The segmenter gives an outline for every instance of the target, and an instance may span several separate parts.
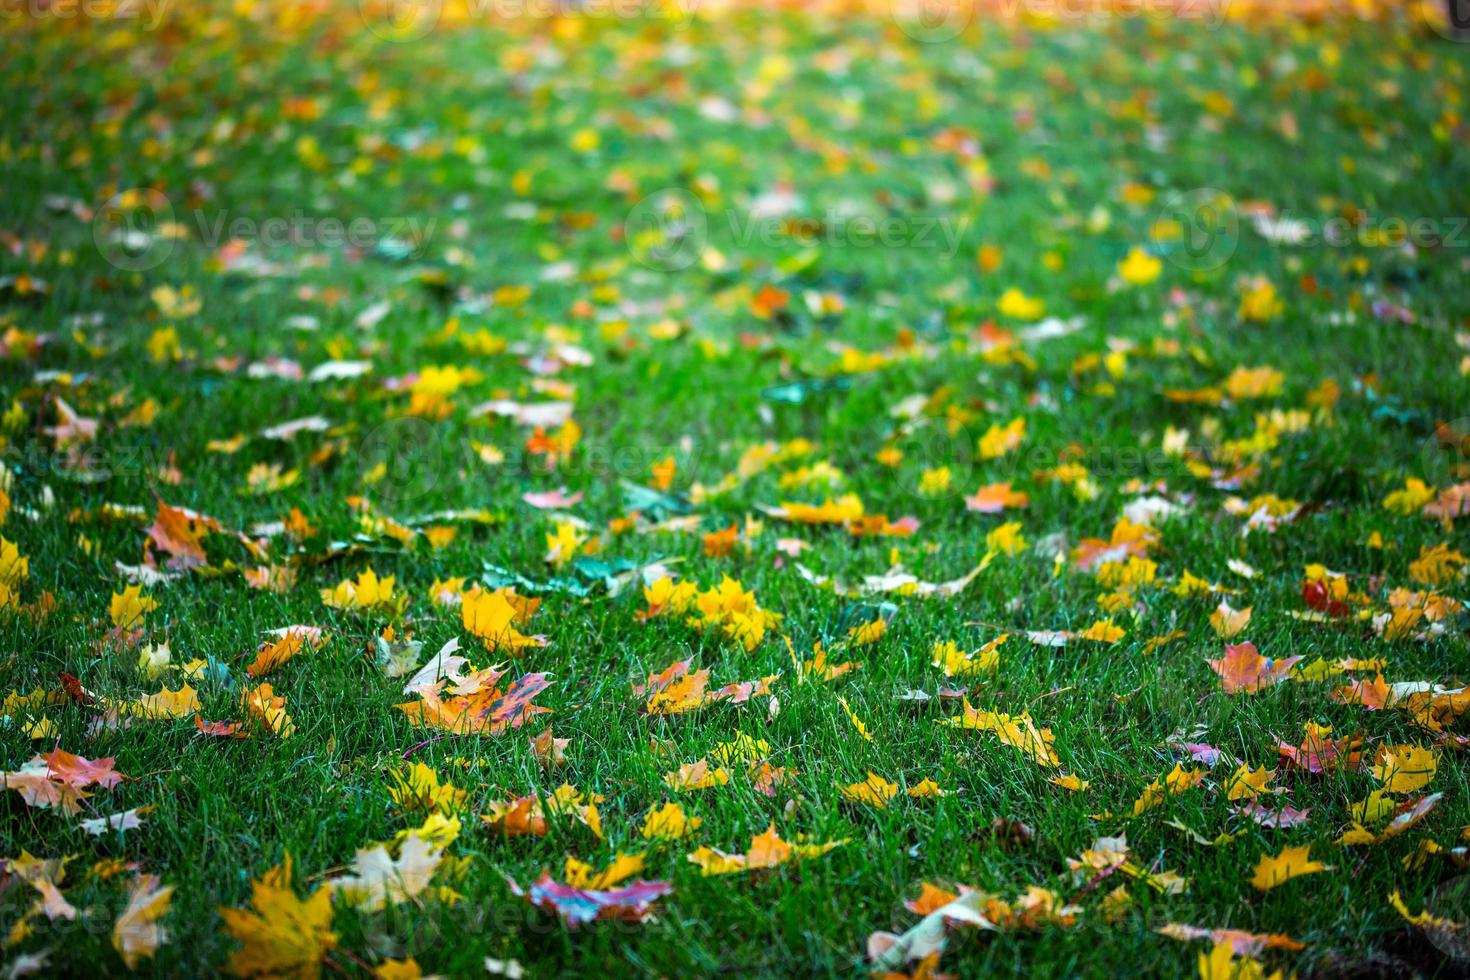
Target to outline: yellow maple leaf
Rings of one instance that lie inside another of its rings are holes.
[[[147,719],[178,718],[188,717],[199,709],[200,704],[196,689],[185,683],[177,692],[163,686],[157,694],[144,695],[140,698],[136,709],[139,716]]]
[[[863,803],[879,808],[885,808],[889,802],[898,792],[898,786],[869,770],[867,778],[860,782],[840,788],[842,797],[846,801]]]
[[[1031,757],[1037,764],[1053,768],[1060,766],[1060,761],[1053,749],[1054,737],[1050,729],[1038,728],[1027,712],[1013,716],[1002,713],[976,709],[965,699],[961,715],[944,719],[939,723],[959,728],[991,731],[1004,743]]]
[[[566,884],[576,888],[592,890],[608,890],[628,878],[643,871],[644,867],[644,854],[629,855],[618,852],[608,867],[596,873],[591,865],[571,856],[566,859]]]
[[[252,884],[251,905],[254,911],[230,908],[219,909],[227,931],[243,946],[232,954],[228,964],[229,973],[242,977],[294,977],[303,980],[315,980],[320,974],[322,957],[337,943],[337,936],[330,930],[333,913],[330,888],[320,887],[303,903],[290,886],[290,860],[288,856],[284,864],[270,870]]]
[[[1148,285],[1158,278],[1162,270],[1162,261],[1145,250],[1135,246],[1131,248],[1123,260],[1118,263],[1117,270],[1119,276],[1127,283],[1138,286]]]
[[[1253,606],[1238,610],[1231,607],[1227,601],[1222,600],[1219,605],[1209,618],[1210,624],[1218,636],[1226,640],[1231,640],[1247,627],[1251,619]]]
[[[243,691],[241,701],[242,709],[266,725],[282,738],[288,738],[295,733],[294,723],[287,712],[285,698],[274,694],[272,684],[266,683]]]
[[[134,584],[126,587],[122,593],[114,593],[111,598],[109,613],[114,626],[125,629],[130,628],[140,623],[145,614],[157,608],[157,602],[153,598],[141,594],[141,586]]]
[[[1454,582],[1468,561],[1459,551],[1450,549],[1447,544],[1441,543],[1430,547],[1423,547],[1418,558],[1409,564],[1409,575],[1414,581],[1433,586],[1444,585]]]
[[[1275,775],[1275,770],[1270,770],[1263,766],[1253,771],[1248,764],[1241,764],[1227,781],[1228,790],[1227,794],[1228,800],[1253,799],[1260,793],[1269,791],[1269,784]]]
[[[524,635],[515,629],[513,624],[522,617],[521,611],[510,599],[504,590],[487,592],[477,587],[464,595],[461,610],[463,627],[483,641],[491,650],[517,652],[527,648],[543,646],[545,641],[539,637]]]
[[[997,459],[1010,453],[1019,447],[1026,434],[1026,423],[1024,418],[1019,417],[1004,425],[992,424],[979,440],[978,451],[982,459]]]
[[[1331,867],[1309,857],[1309,846],[1286,847],[1277,855],[1263,855],[1258,862],[1250,881],[1253,887],[1260,891],[1268,891],[1294,878],[1327,870]]]
[[[1384,746],[1380,751],[1371,773],[1382,786],[1384,791],[1392,793],[1408,793],[1416,791],[1429,783],[1434,778],[1437,768],[1437,758],[1432,750],[1413,745]]]
[[[727,784],[729,780],[729,772],[722,767],[711,770],[708,760],[702,759],[697,762],[681,765],[679,769],[664,776],[664,782],[671,789],[678,791],[698,790]]]
[[[1009,556],[1021,554],[1029,545],[1021,531],[1022,525],[1018,522],[1006,522],[989,531],[986,537],[986,546],[988,551]]]
[[[951,795],[954,791],[946,790],[940,787],[938,783],[930,778],[926,777],[917,784],[909,788],[906,792],[911,798],[918,799],[938,798]]]
[[[1126,631],[1115,624],[1110,617],[1096,621],[1086,629],[1077,634],[1079,639],[1110,644],[1116,643],[1126,635]]]
[[[29,573],[28,558],[21,556],[17,545],[0,536],[0,583],[14,588],[18,583],[27,578]]]
[[[159,887],[159,878],[151,875],[139,875],[130,886],[127,905],[114,924],[112,939],[114,947],[130,970],[135,969],[141,958],[153,956],[157,948],[168,936],[158,920],[168,913],[174,886]]]
[[[879,617],[869,622],[852,627],[849,631],[847,639],[850,646],[858,646],[869,645],[878,641],[886,633],[887,623],[883,618]]]
[[[650,810],[645,819],[640,832],[642,837],[651,840],[673,840],[687,837],[703,823],[700,818],[687,816],[679,803],[669,802],[659,808]]]
[[[450,814],[463,808],[467,798],[466,792],[456,787],[447,780],[441,784],[437,771],[419,761],[407,770],[395,769],[389,772],[390,785],[388,791],[391,799],[406,811],[423,811]]]

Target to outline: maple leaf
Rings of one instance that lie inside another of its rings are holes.
[[[696,762],[682,765],[676,771],[668,773],[663,777],[665,785],[677,792],[702,789],[727,784],[729,780],[729,772],[723,767],[711,770],[708,759],[701,759]]]
[[[927,777],[906,790],[908,796],[915,799],[921,799],[938,798],[953,795],[954,791],[942,789],[933,779]]]
[[[196,689],[186,683],[177,691],[169,689],[165,684],[158,693],[140,696],[135,709],[138,716],[147,719],[184,718],[198,711],[200,704]]]
[[[236,722],[209,722],[196,713],[194,717],[195,727],[199,734],[212,737],[245,739],[251,737],[251,733],[246,730],[243,724]]]
[[[347,610],[368,610],[395,617],[405,608],[408,599],[407,595],[395,597],[395,576],[390,576],[380,579],[371,567],[361,571],[356,580],[345,579],[335,587],[321,590],[321,600],[329,607]]]
[[[1285,680],[1292,667],[1301,660],[1300,656],[1275,659],[1262,657],[1253,643],[1246,642],[1233,645],[1227,644],[1225,657],[1206,662],[1220,676],[1222,690],[1227,694],[1260,692]]]
[[[154,810],[152,805],[130,809],[110,816],[83,820],[80,825],[85,832],[98,837],[110,830],[124,831],[139,828],[142,824],[141,816]]]
[[[646,921],[651,914],[656,901],[672,892],[672,884],[666,881],[638,881],[624,887],[607,891],[579,888],[556,882],[544,870],[537,882],[524,891],[512,878],[505,879],[512,892],[534,906],[554,913],[569,926],[574,927],[599,919],[611,919],[637,923]]]
[[[275,695],[271,684],[266,683],[242,691],[241,703],[242,709],[249,715],[265,725],[283,739],[291,737],[295,732],[295,725],[286,709],[285,697]]]
[[[58,747],[48,754],[36,757],[43,760],[53,778],[78,788],[83,788],[93,785],[106,789],[114,788],[126,777],[114,770],[114,758],[108,757],[91,760],[67,752]]]
[[[140,623],[145,614],[158,608],[156,600],[141,594],[141,587],[135,584],[124,587],[123,593],[113,593],[109,608],[109,614],[114,626],[121,630],[129,629]]]
[[[1305,944],[1298,942],[1283,934],[1275,933],[1262,934],[1233,929],[1211,929],[1171,922],[1155,930],[1159,934],[1183,941],[1207,940],[1216,945],[1226,944],[1239,956],[1256,956],[1268,949],[1300,950],[1306,948]]]
[[[941,720],[940,724],[958,728],[991,731],[1005,744],[1009,745],[1028,756],[1039,765],[1054,768],[1060,765],[1060,761],[1053,749],[1054,737],[1050,729],[1038,728],[1027,713],[1013,716],[1002,713],[975,709],[965,698],[962,708],[962,714]]]
[[[1182,765],[1176,763],[1172,770],[1160,779],[1150,782],[1134,805],[1132,813],[1135,817],[1159,805],[1168,797],[1180,795],[1202,783],[1208,773],[1205,769],[1183,771]]]
[[[644,711],[653,715],[669,715],[687,712],[701,707],[705,702],[705,693],[709,678],[709,670],[702,670],[691,673],[692,657],[672,664],[657,674],[650,674],[646,683],[633,685],[634,696],[649,695]]]
[[[522,725],[533,716],[551,710],[531,703],[534,697],[550,685],[549,673],[530,673],[518,678],[504,690],[487,686],[469,694],[442,699],[434,689],[420,689],[421,700],[397,705],[415,726],[438,728],[458,734],[499,734]]]
[[[575,888],[597,890],[605,890],[644,870],[644,854],[629,855],[618,852],[607,868],[597,871],[589,864],[568,855],[566,862],[565,880],[567,884]]]
[[[550,770],[567,763],[565,750],[570,743],[570,739],[553,737],[552,728],[549,724],[540,734],[530,739],[529,743],[534,757],[545,768]]]
[[[1371,773],[1387,793],[1410,793],[1427,785],[1434,778],[1437,767],[1437,759],[1433,751],[1414,745],[1381,746]]]
[[[529,617],[525,605],[513,602],[509,593],[504,590],[488,592],[476,587],[463,596],[461,608],[462,621],[465,629],[482,640],[490,650],[517,653],[528,648],[546,646],[544,637],[522,635],[513,626]]]
[[[57,807],[69,814],[80,813],[82,801],[90,796],[81,789],[63,780],[54,778],[50,768],[43,757],[36,756],[18,770],[3,773],[3,782],[6,787],[17,792],[28,806],[44,809]]]
[[[1025,438],[1026,430],[1026,420],[1019,417],[1004,425],[992,424],[980,438],[977,449],[982,459],[990,460],[999,458],[1009,454],[1017,449]]]
[[[1372,681],[1360,680],[1350,685],[1333,690],[1330,696],[1335,700],[1351,705],[1356,704],[1370,710],[1381,710],[1391,706],[1394,700],[1392,688],[1386,683],[1380,671]]]
[[[194,569],[206,565],[207,557],[202,542],[203,536],[223,530],[218,521],[187,509],[174,507],[158,499],[155,521],[146,531],[149,542],[171,556],[165,566],[174,571]]]
[[[1447,544],[1441,543],[1436,545],[1423,547],[1418,558],[1410,563],[1409,570],[1410,576],[1414,581],[1434,586],[1450,584],[1458,579],[1467,563],[1467,559],[1457,550],[1450,549]]]
[[[1350,768],[1357,765],[1360,755],[1358,748],[1362,743],[1361,735],[1333,739],[1309,731],[1299,747],[1278,741],[1278,752],[1288,764],[1318,774],[1337,768]]]
[[[0,583],[12,589],[29,576],[29,559],[21,555],[16,544],[0,536]]]
[[[245,670],[250,677],[259,677],[283,664],[307,649],[319,650],[326,640],[325,631],[318,627],[297,625],[293,625],[271,631],[276,638],[262,643],[253,661]]]
[[[443,859],[442,847],[416,834],[409,834],[401,845],[397,859],[384,844],[357,850],[351,866],[351,874],[328,880],[324,886],[353,906],[363,911],[374,911],[416,899],[428,888]]]
[[[1312,808],[1297,809],[1285,804],[1278,810],[1274,810],[1253,800],[1244,806],[1232,808],[1232,812],[1239,816],[1248,817],[1260,826],[1271,828],[1287,828],[1299,825],[1309,820]]]
[[[996,914],[1000,906],[986,893],[967,888],[959,895],[950,894],[925,883],[919,899],[906,905],[913,911],[924,916],[919,923],[899,935],[881,931],[870,934],[867,941],[867,954],[875,969],[891,971],[900,969],[916,961],[921,967],[913,976],[937,976],[929,969],[926,975],[925,964],[933,965],[946,947],[950,930],[956,926],[964,925],[992,931],[1000,927],[988,916]]]
[[[1260,891],[1268,891],[1294,878],[1329,870],[1329,866],[1309,858],[1309,846],[1286,847],[1277,855],[1263,855],[1257,863],[1250,881],[1253,887]]]
[[[899,786],[870,771],[865,780],[840,788],[841,795],[844,800],[862,803],[879,808],[885,808],[893,797],[897,795]]]
[[[1226,782],[1228,799],[1233,801],[1243,799],[1252,799],[1262,793],[1270,792],[1269,784],[1275,775],[1275,770],[1270,770],[1263,766],[1253,771],[1248,764],[1241,764]]]
[[[961,676],[992,672],[998,668],[1000,659],[1000,648],[1011,636],[1004,633],[977,650],[967,653],[950,641],[937,641],[931,649],[932,665],[942,670],[946,677]]]
[[[142,958],[152,957],[157,949],[167,938],[167,932],[159,922],[169,911],[174,886],[160,886],[159,878],[152,875],[139,875],[130,883],[127,905],[114,924],[112,935],[113,946],[130,970],[135,969]]]
[[[1404,805],[1402,812],[1398,813],[1379,835],[1375,835],[1356,824],[1346,833],[1336,841],[1343,845],[1374,844],[1382,843],[1405,832],[1425,819],[1442,798],[1443,793],[1435,793]]]
[[[1115,644],[1126,635],[1125,630],[1115,624],[1110,617],[1096,621],[1084,630],[1077,633],[1075,637],[1079,639],[1109,644]]]
[[[422,811],[448,814],[463,809],[468,795],[448,781],[441,783],[437,771],[420,762],[407,769],[392,769],[388,775],[391,783],[388,788],[389,796],[399,806],[409,812]]]
[[[490,813],[481,814],[481,820],[490,828],[509,837],[522,836],[545,836],[549,829],[545,816],[545,809],[537,796],[527,796],[508,801],[495,801],[490,803]]]
[[[679,803],[669,802],[656,809],[651,809],[645,817],[640,833],[645,839],[667,841],[686,838],[703,823],[699,817],[688,817]]]
[[[967,511],[990,514],[1000,513],[1009,508],[1026,508],[1029,503],[1029,496],[1023,492],[1013,491],[1011,481],[990,484],[978,489],[974,495],[964,498]]]
[[[251,911],[233,908],[220,908],[226,931],[243,946],[230,956],[228,972],[241,977],[292,977],[308,980],[319,978],[323,955],[336,946],[337,936],[331,930],[332,918],[331,887],[319,887],[306,901],[302,901],[291,887],[291,864],[289,855],[283,865],[273,868],[252,884]]]
[[[1209,618],[1209,622],[1218,636],[1225,640],[1231,640],[1247,627],[1251,619],[1252,607],[1239,610],[1232,608],[1227,601],[1222,600],[1219,605]]]
[[[745,854],[732,854],[704,846],[687,856],[687,860],[700,868],[702,877],[773,868],[790,861],[820,856],[846,843],[846,839],[814,845],[788,843],[777,836],[773,822],[764,833],[751,839],[750,846]]]

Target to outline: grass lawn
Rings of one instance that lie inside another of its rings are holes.
[[[8,693],[0,726],[0,963],[11,974],[486,975],[656,974],[1240,975],[1455,975],[1467,968],[1467,681],[1464,439],[1470,438],[1470,52],[1405,8],[1378,16],[1176,18],[895,20],[882,9],[828,14],[679,6],[497,21],[450,4],[398,22],[367,4],[209,2],[129,8],[34,7],[0,29],[0,694]]]

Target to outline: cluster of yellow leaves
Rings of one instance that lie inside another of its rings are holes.
[[[982,673],[991,673],[998,669],[1000,658],[1000,648],[1009,638],[1010,634],[1002,634],[978,649],[970,652],[962,651],[953,641],[937,641],[931,650],[932,665],[942,670],[946,677],[965,676]]]
[[[561,815],[573,818],[588,828],[599,838],[603,836],[600,816],[596,804],[604,800],[598,794],[585,794],[570,784],[563,784],[547,797],[532,795],[490,803],[488,812],[480,815],[481,820],[491,829],[507,836],[545,836],[550,829],[548,819]]]
[[[450,815],[464,808],[467,800],[467,793],[446,780],[441,784],[437,771],[420,762],[406,769],[394,769],[389,772],[389,796],[402,810],[409,812],[434,812]]]
[[[798,839],[796,843],[789,843],[779,838],[772,823],[763,834],[753,837],[746,853],[729,853],[708,847],[701,847],[688,856],[688,861],[699,867],[703,876],[721,875],[773,868],[791,861],[808,859],[820,856],[848,842],[844,839],[817,844],[810,844]]]
[[[1156,807],[1169,797],[1179,795],[1201,784],[1208,774],[1206,770],[1185,770],[1177,762],[1173,769],[1159,780],[1155,780],[1148,784],[1139,798],[1135,802],[1131,813],[1135,818]]]
[[[644,710],[651,715],[670,715],[686,713],[722,701],[738,704],[747,702],[751,697],[769,694],[771,685],[779,675],[772,675],[757,681],[732,683],[712,692],[708,690],[709,673],[707,669],[691,672],[692,662],[691,658],[673,664],[656,674],[651,674],[645,683],[632,685],[634,696],[647,696]]]
[[[690,625],[703,630],[714,630],[739,643],[748,651],[755,649],[764,638],[768,630],[780,624],[780,615],[760,607],[755,594],[744,589],[739,581],[724,575],[718,585],[702,591],[689,582],[676,583],[668,578],[659,578],[643,590],[649,608],[641,614],[646,619],[673,614],[691,614],[686,620]]]
[[[1179,894],[1188,890],[1189,880],[1169,871],[1150,871],[1134,860],[1125,836],[1097,838],[1090,848],[1083,850],[1076,859],[1069,858],[1067,863],[1074,882],[1081,885],[1116,871],[1128,877],[1143,883],[1161,894]]]
[[[408,600],[407,594],[395,596],[395,576],[390,576],[380,579],[370,567],[360,572],[356,580],[345,579],[334,587],[320,590],[322,602],[331,608],[366,611],[390,617],[400,615],[406,607]]]
[[[1060,761],[1053,749],[1054,737],[1049,728],[1038,728],[1028,713],[1014,715],[975,709],[966,698],[963,704],[962,714],[943,720],[939,723],[958,728],[991,731],[1005,744],[1013,747],[1039,765],[1051,768],[1060,767]]]

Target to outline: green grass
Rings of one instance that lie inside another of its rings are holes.
[[[0,275],[44,280],[41,292],[0,289],[9,514],[0,530],[31,562],[20,601],[55,594],[52,615],[0,614],[3,690],[59,689],[61,672],[118,701],[152,691],[131,652],[104,646],[110,594],[121,591],[160,498],[244,531],[298,509],[322,529],[297,555],[277,541],[274,560],[301,566],[288,594],[251,590],[234,570],[153,586],[145,640],[229,668],[196,684],[206,719],[237,720],[244,670],[266,630],[300,622],[327,627],[328,643],[266,676],[296,721],[293,738],[204,739],[187,718],[90,731],[97,711],[67,702],[11,715],[0,729],[0,760],[9,771],[56,744],[87,757],[112,756],[128,781],[87,801],[88,817],[151,805],[140,830],[89,837],[74,818],[4,795],[0,852],[74,857],[62,888],[78,919],[36,922],[5,958],[44,949],[61,972],[126,972],[109,939],[127,881],[88,870],[116,858],[175,885],[167,941],[139,972],[216,974],[235,947],[216,910],[248,903],[250,881],[290,855],[302,891],[340,872],[356,851],[422,822],[390,802],[385,773],[425,737],[393,706],[407,699],[370,659],[384,617],[325,608],[318,592],[370,566],[412,599],[397,625],[432,651],[458,635],[476,667],[500,660],[427,597],[431,582],[499,566],[543,580],[549,518],[520,495],[567,486],[610,560],[665,561],[702,587],[729,575],[753,590],[802,654],[872,615],[798,577],[776,539],[801,537],[806,567],[851,582],[901,562],[928,582],[957,578],[980,562],[991,528],[1018,519],[1033,549],[995,561],[954,600],[897,597],[887,636],[837,656],[863,665],[834,684],[799,684],[776,630],[752,651],[671,620],[640,621],[641,596],[550,592],[528,630],[548,638],[510,668],[552,674],[543,703],[569,762],[548,775],[526,746],[543,719],[503,736],[440,739],[412,754],[467,791],[457,903],[429,900],[370,915],[337,903],[329,974],[412,955],[427,973],[479,975],[485,956],[519,960],[536,976],[598,969],[663,975],[863,973],[869,933],[909,928],[920,883],[967,884],[1012,900],[1032,884],[1079,896],[1065,864],[1099,837],[1125,833],[1139,862],[1189,877],[1187,894],[1160,896],[1132,882],[1133,909],[1107,923],[1097,905],[1118,879],[1088,891],[1073,927],[955,934],[941,967],[959,975],[1181,974],[1202,950],[1155,933],[1167,921],[1289,934],[1308,948],[1263,957],[1269,967],[1327,974],[1399,960],[1428,973],[1457,969],[1386,904],[1396,888],[1415,912],[1457,867],[1447,854],[1409,871],[1402,860],[1431,837],[1448,853],[1470,816],[1463,757],[1440,749],[1434,813],[1408,834],[1369,849],[1334,844],[1374,782],[1365,770],[1276,776],[1311,820],[1291,830],[1260,829],[1229,816],[1223,762],[1204,785],[1137,818],[1119,815],[1179,758],[1167,741],[1179,732],[1260,767],[1309,720],[1383,744],[1430,742],[1405,711],[1366,712],[1328,697],[1352,676],[1227,696],[1205,661],[1223,653],[1202,601],[1168,591],[1185,569],[1237,589],[1255,614],[1245,635],[1270,657],[1385,657],[1387,681],[1466,681],[1463,620],[1434,643],[1388,642],[1362,624],[1299,621],[1304,565],[1341,570],[1379,612],[1424,546],[1465,543],[1462,529],[1380,505],[1409,476],[1457,482],[1422,452],[1436,422],[1469,416],[1458,334],[1470,321],[1465,88],[1470,49],[1403,22],[1230,25],[1215,31],[1148,19],[1048,30],[980,23],[946,43],[917,44],[889,20],[744,13],[679,23],[640,18],[464,28],[395,44],[366,31],[352,8],[288,23],[272,4],[169,10],[158,31],[137,22],[15,20],[0,38]],[[1036,554],[1046,536],[1105,537],[1139,489],[1158,480],[1185,512],[1161,525],[1157,574],[1119,643],[1042,648],[1014,635],[971,701],[1051,728],[1064,770],[1092,782],[1080,795],[990,734],[938,726],[958,705],[897,700],[948,684],[929,660],[936,639],[977,648],[997,631],[1083,629],[1102,616],[1095,577]],[[673,881],[654,922],[568,929],[508,893],[575,855],[598,865],[637,849],[643,813],[670,798],[704,821],[689,842],[648,848],[646,877]],[[1222,491],[1158,449],[1166,427],[1187,428],[1200,451],[1254,432],[1256,412],[1296,409],[1326,379],[1342,388],[1336,408],[1259,456],[1260,476],[1239,490],[1319,505],[1297,522],[1245,536]],[[751,444],[802,438],[816,449],[697,504],[703,531],[764,520],[728,557],[705,557],[698,532],[606,534],[657,460],[676,458],[675,492],[717,485]],[[470,409],[492,398],[542,401],[528,359],[571,337],[592,359],[548,377],[573,385],[581,444],[553,471],[523,451],[526,430]],[[825,496],[776,486],[780,473],[830,460],[870,511],[922,522],[912,538],[873,538],[764,518],[757,506]],[[1276,245],[1251,228],[1256,203],[1316,226],[1349,212],[1432,221],[1443,246]],[[188,231],[156,265],[121,269],[89,213],[126,188],[154,188]],[[717,685],[779,673],[775,696],[663,719],[643,714],[629,684],[690,655]],[[665,188],[699,199],[723,269],[643,262],[639,201]],[[605,841],[570,823],[541,838],[495,836],[476,819],[492,800],[553,790],[564,781],[600,795]],[[740,733],[770,742],[770,763],[800,772],[775,799],[757,794],[738,769],[727,787],[673,796],[661,777]],[[1222,263],[1207,269],[1150,232],[1171,194],[1218,188],[1241,216]],[[850,839],[829,855],[758,875],[703,878],[684,856],[700,844],[740,852],[772,820],[784,838]],[[892,222],[886,245],[841,225],[805,242],[743,234],[753,201],[781,186],[800,196],[795,218],[860,212]],[[996,312],[1011,287],[1080,322],[1065,337],[1017,341],[1030,363],[983,356],[974,331],[990,319],[1019,335],[1028,325]],[[359,494],[397,520],[460,507],[492,511],[441,550],[363,532],[347,500]],[[276,268],[262,277],[222,267],[209,228],[298,217],[308,240],[247,249]],[[439,420],[406,421],[410,396],[383,382],[435,365],[479,370]],[[1181,404],[1164,392],[1220,384],[1238,365],[1282,370],[1280,394],[1233,404]],[[246,377],[245,366],[269,358],[371,360],[371,375],[323,382]],[[1247,882],[1259,857],[1302,844],[1333,870],[1259,894]],[[871,771],[906,787],[930,777],[957,795],[873,809],[838,795]],[[101,423],[84,479],[49,437],[58,398]],[[423,242],[354,250],[319,241],[323,219],[367,219],[378,238],[418,222]],[[1000,517],[967,513],[961,495],[1001,479],[1030,494],[1030,508]],[[1112,289],[1117,262],[1136,244],[1166,258],[1154,284]],[[902,398],[945,390],[958,416],[903,426],[890,412]],[[1285,310],[1264,324],[1238,315],[1242,279],[1274,282]],[[1029,428],[1016,455],[981,460],[977,438],[1020,415]],[[1093,500],[1035,476],[1072,454],[1094,473]],[[334,428],[282,442],[256,436],[268,425],[320,413]],[[193,287],[200,312],[169,317],[149,295],[158,286]],[[242,493],[254,463],[301,472],[277,493]],[[0,889],[0,927],[25,916],[35,891],[9,879]],[[510,343],[486,354],[440,334],[450,319]],[[791,294],[787,317],[758,319],[750,301],[768,283]],[[795,404],[761,394],[775,385],[840,376]],[[1035,828],[1029,844],[1004,846],[990,832],[998,816]],[[1197,845],[1168,822],[1244,835],[1219,848]],[[1133,344],[1121,377],[1077,361]],[[920,496],[920,473],[947,464],[951,491]],[[249,563],[239,545],[214,537],[211,564]],[[872,371],[844,366],[842,349],[890,355]],[[181,357],[155,359],[149,338],[175,329]],[[814,316],[805,294],[840,296],[841,314]],[[145,508],[144,521],[97,517],[104,503]],[[121,424],[146,399],[159,407],[150,426]],[[843,695],[874,737],[859,739],[836,695]],[[205,449],[242,432],[250,437],[234,456]],[[480,462],[471,440],[504,450],[500,466]],[[23,727],[44,715],[57,734],[32,741]],[[1149,654],[1144,643],[1175,628],[1188,635]],[[1413,310],[1412,325],[1374,311],[1378,302]],[[1249,582],[1226,570],[1232,557],[1261,570]],[[383,301],[390,310],[369,329],[354,320]],[[400,440],[385,481],[364,481]],[[667,318],[685,331],[669,341],[648,332]],[[1151,202],[1127,203],[1126,184],[1154,189]],[[976,263],[985,244],[1002,250],[994,271]],[[905,453],[893,469],[874,458],[888,444]],[[170,486],[155,472],[172,459],[184,479]],[[582,129],[601,134],[596,150],[574,148]]]

